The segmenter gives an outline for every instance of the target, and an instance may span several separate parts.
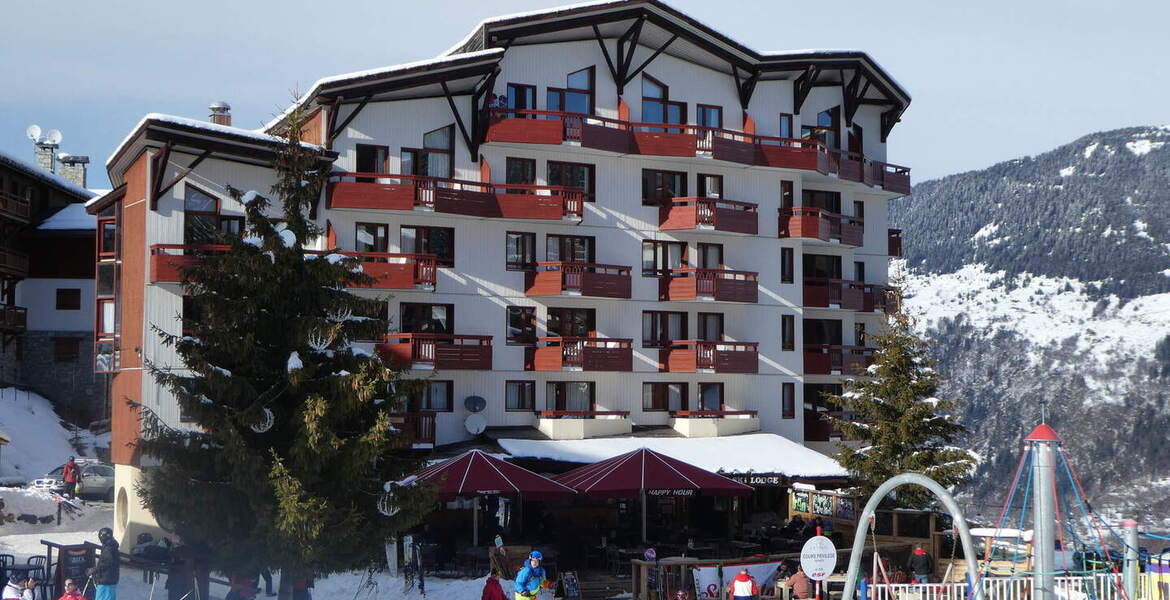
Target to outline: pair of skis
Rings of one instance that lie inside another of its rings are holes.
[[[425,587],[425,579],[423,571],[422,553],[420,544],[411,544],[411,555],[408,560],[403,569],[403,589],[404,593],[409,591],[414,588],[416,578],[420,594],[425,598],[426,594]]]

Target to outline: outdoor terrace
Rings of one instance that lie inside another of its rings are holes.
[[[29,259],[28,255],[18,251],[0,247],[0,274],[21,278],[27,277],[29,272]]]
[[[383,359],[392,364],[419,370],[449,369],[454,370],[492,370],[492,336],[424,333],[387,333],[382,343],[376,344],[375,349]]]
[[[671,269],[660,281],[659,299],[665,301],[676,301],[699,300],[756,303],[758,299],[758,272],[717,269],[688,268]]]
[[[836,308],[859,311],[864,309],[866,304],[866,285],[860,281],[825,278],[805,277],[803,284],[803,306],[813,308]]]
[[[27,324],[27,309],[24,307],[8,305],[0,306],[0,332],[7,334],[17,334],[25,331]]]
[[[859,247],[863,245],[864,224],[862,219],[830,212],[816,207],[797,207],[780,209],[779,218],[779,238],[800,238],[810,240],[819,240],[823,242],[838,242],[843,245]]]
[[[754,235],[758,234],[758,204],[706,197],[678,197],[663,199],[660,211],[660,230],[709,230]]]
[[[527,349],[525,364],[525,370],[548,371],[608,371],[627,372],[632,371],[632,339],[584,337],[566,337],[555,336],[538,338],[538,346]]]
[[[23,223],[28,223],[31,215],[31,205],[29,201],[24,198],[12,193],[0,190],[0,216],[2,216]]]
[[[758,373],[758,342],[735,342],[692,340],[677,340],[671,342],[670,347],[660,350],[660,370],[664,372],[681,373]]]
[[[584,192],[579,188],[518,184],[497,184],[423,176],[377,173],[348,173],[332,173],[328,188],[328,207],[333,209],[420,210],[488,218],[530,219],[579,222],[583,216]]]
[[[874,348],[863,346],[853,346],[818,344],[804,344],[804,374],[845,375],[864,375],[866,370],[874,361]]]
[[[631,267],[626,266],[577,262],[548,261],[537,263],[536,271],[526,273],[526,296],[545,296],[570,295],[627,299],[631,298]]]

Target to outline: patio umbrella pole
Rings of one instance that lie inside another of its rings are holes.
[[[647,502],[645,489],[643,489],[640,494],[641,498],[641,514],[642,518],[641,527],[641,534],[642,542],[646,543],[648,538],[647,533]]]
[[[473,500],[473,547],[478,547],[478,543],[479,529],[478,525],[479,515],[479,498],[477,495]]]

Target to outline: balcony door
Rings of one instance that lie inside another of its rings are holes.
[[[643,205],[654,206],[661,206],[664,202],[668,202],[673,198],[687,196],[687,174],[682,172],[648,169],[642,169],[642,199]]]
[[[454,124],[424,133],[422,148],[401,148],[401,170],[403,174],[427,176],[442,178],[453,178],[453,149],[455,144],[454,131]]]
[[[685,124],[687,119],[686,108],[686,103],[669,101],[669,87],[649,76],[643,73],[642,82],[642,119],[643,123]],[[654,127],[647,130],[656,132],[683,133],[683,128],[668,128]]]
[[[697,247],[698,253],[698,268],[705,269],[722,269],[724,264],[723,257],[723,244],[699,243]]]
[[[803,324],[803,342],[807,345],[830,345],[839,346],[843,344],[842,323],[840,320],[827,319],[804,319]]]
[[[356,151],[355,170],[359,173],[389,173],[389,148],[385,146],[361,144],[356,144]],[[363,182],[373,182],[373,178],[364,178],[357,180]]]
[[[550,410],[580,412],[591,412],[595,410],[594,393],[594,382],[547,382],[546,403]]]
[[[548,307],[547,326],[548,336],[571,337],[596,337],[596,322],[595,309],[584,308]]]
[[[722,313],[698,313],[698,339],[704,341],[722,341],[724,338],[724,317]]]
[[[595,263],[594,236],[577,236],[555,235],[546,235],[546,260],[551,261],[590,263]]]
[[[821,190],[806,189],[802,191],[802,206],[819,208],[825,211],[841,215],[842,209],[840,193]]]
[[[679,242],[648,240],[644,240],[642,246],[642,275],[649,277],[665,277],[670,276],[672,270],[687,267],[687,247],[685,242]]]
[[[724,410],[724,383],[712,382],[699,383],[699,410],[704,411],[720,411]]]
[[[454,316],[454,304],[407,303],[405,302],[400,305],[400,324],[402,333],[417,333],[454,334],[453,320]]]
[[[803,264],[803,276],[806,278],[817,278],[842,279],[842,262],[840,256],[809,254],[803,254],[802,258]]]

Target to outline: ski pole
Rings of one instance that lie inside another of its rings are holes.
[[[151,585],[150,593],[148,597],[148,600],[152,600],[153,596],[153,592],[155,588],[155,586],[157,582],[157,577],[152,580]]]
[[[93,583],[93,578],[91,574],[90,576],[88,576],[86,584],[84,588],[83,587],[82,595],[85,596],[91,583]]]

